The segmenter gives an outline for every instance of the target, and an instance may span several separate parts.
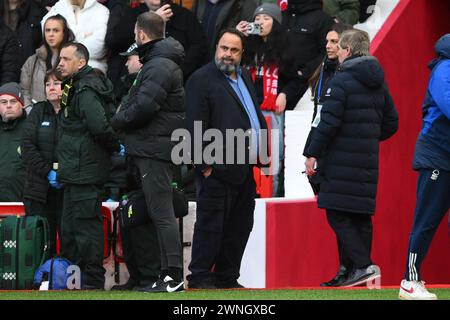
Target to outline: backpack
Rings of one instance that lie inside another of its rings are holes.
[[[118,210],[120,225],[123,228],[131,228],[150,223],[151,221],[148,211],[147,205],[145,200],[145,196],[141,188],[127,194],[122,200],[119,206],[119,210]],[[176,186],[172,186],[173,200],[173,205],[175,218],[181,218],[185,216],[189,213],[188,199],[182,190],[177,188]]]
[[[43,281],[48,281],[48,290],[63,290],[67,289],[67,281],[71,274],[67,272],[68,267],[72,265],[70,261],[64,258],[58,257],[53,258],[49,259],[37,269],[34,278],[33,284],[34,288],[39,288]]]
[[[9,290],[32,289],[33,285],[33,277],[37,268],[49,257],[49,228],[47,219],[39,216],[9,216],[0,220],[0,289]]]

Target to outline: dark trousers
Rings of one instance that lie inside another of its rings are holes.
[[[182,269],[182,250],[177,222],[174,214],[172,194],[173,164],[147,158],[132,157],[132,162],[138,169],[145,198],[150,217],[156,227],[161,255],[161,270],[164,272],[173,268]]]
[[[338,246],[340,257],[340,263],[349,270],[364,268],[372,264],[371,257],[372,231],[372,224],[371,215],[357,214],[327,209],[326,211],[328,221],[335,233],[338,241]]]
[[[428,170],[420,170],[419,174],[417,190],[417,198],[413,225],[409,240],[407,263],[405,275],[405,279],[409,281],[421,281],[420,270],[423,261],[429,249],[429,247],[437,229],[443,218],[450,207],[450,172],[446,171],[440,171]]]
[[[123,253],[126,265],[130,275],[129,281],[138,284],[144,285],[156,281],[160,273],[161,268],[159,244],[155,225],[152,222],[148,224],[132,228],[122,228],[121,231]]]
[[[103,221],[101,211],[101,189],[93,185],[76,185],[66,184],[64,192],[64,201],[62,218],[61,223],[61,256],[78,265],[82,271],[83,283],[92,286],[100,288],[104,287],[104,279],[105,270],[103,267],[103,250],[104,240]]]
[[[51,256],[56,255],[56,245],[57,229],[60,233],[61,219],[63,207],[63,197],[64,191],[62,190],[50,189],[47,195],[47,199],[46,203],[41,202],[36,200],[28,199],[23,200],[26,215],[35,216],[40,216],[46,218],[49,224],[50,233],[49,238],[50,246],[49,251]]]
[[[189,285],[193,287],[197,285],[207,284],[227,286],[235,284],[240,275],[241,260],[253,225],[256,189],[252,169],[249,167],[249,173],[245,181],[239,185],[228,184],[211,176],[205,179],[202,174],[196,173],[197,193],[197,218],[194,228],[191,262],[189,266],[191,273],[188,277]]]

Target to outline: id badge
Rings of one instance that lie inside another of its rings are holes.
[[[319,125],[321,118],[321,114],[322,104],[318,104],[317,107],[317,112],[315,117],[313,121],[311,126],[315,128]]]

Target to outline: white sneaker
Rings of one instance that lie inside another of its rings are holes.
[[[399,294],[399,298],[403,300],[437,300],[436,294],[430,293],[425,287],[423,281],[412,281],[402,280],[400,287]]]

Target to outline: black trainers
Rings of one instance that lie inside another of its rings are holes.
[[[375,265],[371,265],[366,268],[356,269],[350,273],[350,274],[347,278],[341,285],[341,286],[346,287],[351,287],[360,285],[368,282],[380,277],[381,276],[379,267]]]
[[[130,291],[134,289],[139,283],[139,282],[131,280],[130,280],[124,284],[120,285],[116,285],[112,286],[111,291]]]
[[[167,275],[163,280],[159,278],[158,280],[151,285],[137,289],[139,290],[136,291],[153,293],[170,292],[179,292],[184,291],[184,283],[183,281],[179,282],[174,280],[169,276]]]
[[[215,285],[217,289],[241,289],[245,288],[245,287],[236,281],[226,282],[218,282],[216,281]]]
[[[338,272],[335,277],[331,280],[320,284],[321,287],[336,287],[341,286],[343,282],[347,279],[348,273],[346,266],[340,265]]]

